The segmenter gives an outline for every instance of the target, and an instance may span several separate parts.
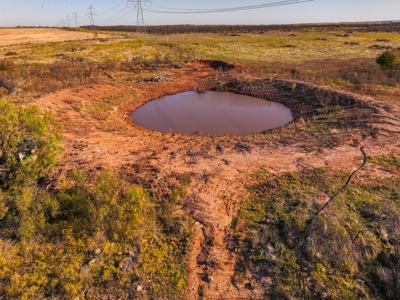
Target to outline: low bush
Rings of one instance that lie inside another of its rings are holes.
[[[394,69],[400,67],[400,50],[387,50],[377,57],[376,62],[376,63],[380,65],[382,69],[386,70],[390,69]]]

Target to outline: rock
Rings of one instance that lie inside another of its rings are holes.
[[[213,282],[213,277],[211,276],[207,276],[207,280],[209,283]]]
[[[0,165],[0,182],[1,182],[5,180],[7,175],[6,170],[3,165]]]
[[[131,257],[127,257],[121,262],[120,267],[121,271],[126,272],[130,272],[133,268],[135,263],[133,259]]]
[[[94,250],[94,254],[97,255],[99,255],[101,253],[101,249],[98,248]]]
[[[263,247],[265,257],[270,260],[276,260],[277,256],[276,255],[276,250],[269,242],[267,245]]]
[[[18,146],[17,159],[22,162],[28,158],[36,159],[35,153],[37,149],[38,145],[38,143],[35,139],[28,137],[29,138],[25,138],[19,142],[17,146]]]
[[[143,287],[140,285],[138,285],[136,289],[139,293],[140,292],[143,291]]]

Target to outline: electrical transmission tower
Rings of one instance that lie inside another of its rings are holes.
[[[79,26],[78,21],[78,17],[77,12],[74,12],[75,27],[76,28],[80,27]]]
[[[66,18],[67,23],[67,27],[70,27],[70,18],[68,14],[67,16],[67,20]]]
[[[137,11],[137,32],[141,32],[145,33],[146,31],[146,30],[143,13],[143,3],[149,3],[152,1],[148,0],[127,0],[127,6],[129,2],[130,3],[133,3],[133,6],[136,7]]]
[[[94,16],[98,14],[94,13],[95,10],[93,6],[91,4],[88,8],[88,14],[87,14],[89,17],[90,21],[90,25],[92,29],[93,29],[95,25]]]

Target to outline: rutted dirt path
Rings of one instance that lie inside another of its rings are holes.
[[[307,124],[301,123],[291,125],[280,134],[270,135],[258,135],[253,137],[215,138],[196,136],[189,137],[177,135],[155,133],[133,126],[130,121],[128,113],[147,101],[168,94],[210,87],[210,83],[204,79],[209,71],[187,74],[172,82],[148,84],[140,83],[128,88],[99,85],[88,86],[65,90],[37,99],[36,103],[42,107],[53,111],[56,116],[64,125],[66,130],[64,144],[65,152],[55,171],[56,178],[62,178],[72,168],[97,172],[103,168],[111,168],[118,172],[124,167],[134,163],[157,166],[160,171],[156,174],[142,174],[151,178],[156,184],[176,174],[191,172],[195,178],[189,187],[190,193],[182,207],[197,221],[193,229],[194,239],[188,259],[189,265],[189,278],[186,299],[260,299],[267,296],[273,284],[273,278],[253,278],[249,275],[245,282],[239,286],[233,280],[237,258],[235,252],[230,249],[229,229],[243,199],[247,196],[246,185],[252,181],[251,173],[261,169],[273,175],[293,171],[302,171],[309,168],[323,167],[351,171],[362,161],[359,150],[359,145],[368,143],[373,138],[361,129],[353,131],[335,129],[331,136],[341,138],[341,143],[333,147],[323,147],[317,146],[311,150],[303,147],[315,141],[314,136],[303,128]],[[373,106],[368,120],[356,120],[360,124],[385,119],[374,132],[375,137],[387,136],[399,130],[400,114],[396,107],[368,103]],[[110,106],[107,115],[93,113],[93,107],[108,94],[118,98],[124,96],[126,100]],[[398,144],[387,142],[368,149],[369,155],[375,155],[400,152]],[[300,109],[308,110],[307,106],[302,105]],[[298,132],[304,133],[300,138]]]

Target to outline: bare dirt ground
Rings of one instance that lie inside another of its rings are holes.
[[[0,46],[16,44],[31,43],[38,43],[57,42],[71,40],[81,40],[93,38],[93,34],[75,31],[69,31],[52,28],[0,28]]]
[[[73,168],[95,173],[104,168],[110,168],[132,181],[147,185],[153,192],[175,178],[177,174],[190,172],[194,178],[189,188],[190,192],[182,208],[196,220],[193,242],[189,256],[189,278],[186,299],[265,299],[273,283],[271,278],[261,276],[256,278],[249,275],[243,285],[236,285],[233,280],[236,258],[235,252],[230,250],[229,228],[242,200],[247,194],[245,186],[251,182],[251,173],[261,169],[272,175],[318,167],[353,171],[363,160],[358,146],[377,140],[397,135],[400,127],[400,110],[396,107],[376,103],[371,99],[364,99],[366,108],[371,112],[368,119],[359,119],[353,129],[339,127],[332,129],[332,136],[342,140],[335,146],[304,148],[305,144],[313,144],[315,140],[312,133],[305,129],[308,121],[299,117],[297,122],[280,131],[269,134],[261,134],[250,137],[221,137],[185,136],[157,133],[135,126],[129,118],[129,113],[147,101],[165,95],[190,90],[211,88],[212,84],[206,79],[214,70],[205,68],[201,71],[183,74],[172,82],[156,83],[133,83],[129,88],[105,85],[91,85],[61,91],[35,100],[42,108],[52,110],[65,127],[64,153],[54,173],[54,178],[62,178]],[[121,103],[109,109],[107,115],[92,114],[89,109],[109,94],[126,99]],[[391,153],[400,153],[399,140],[379,144],[366,149],[370,156]],[[249,94],[255,94],[261,89],[247,86],[240,91]],[[372,129],[375,139],[370,134]]]

